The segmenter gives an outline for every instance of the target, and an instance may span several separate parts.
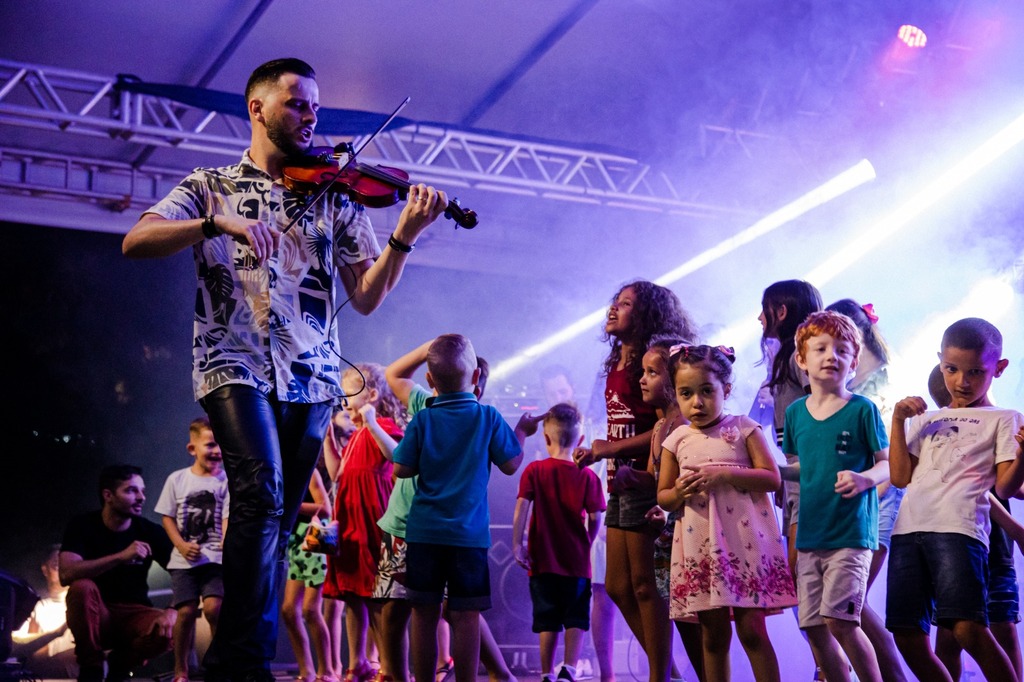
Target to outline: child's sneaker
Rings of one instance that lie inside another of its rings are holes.
[[[588,658],[582,658],[577,664],[576,671],[577,671],[575,679],[578,681],[593,679],[593,670],[591,662]]]
[[[546,673],[541,675],[540,682],[555,682],[555,678],[550,674]]]
[[[576,682],[576,668],[572,666],[567,666],[563,664],[557,676],[557,682]]]

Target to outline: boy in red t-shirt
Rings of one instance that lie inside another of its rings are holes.
[[[591,593],[590,547],[600,527],[605,502],[598,476],[591,469],[577,467],[571,454],[581,441],[581,415],[575,405],[560,403],[551,408],[544,417],[543,430],[549,458],[530,463],[522,473],[513,523],[513,547],[516,561],[529,571],[530,592],[533,605],[533,631],[539,633],[542,682],[552,682],[554,654],[562,628],[566,632],[563,664],[557,680],[575,682],[575,667],[583,642],[583,633],[588,630]],[[533,512],[529,525],[528,543],[524,541],[524,533],[532,504]]]

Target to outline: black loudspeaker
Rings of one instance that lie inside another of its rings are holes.
[[[39,598],[33,589],[25,581],[0,571],[0,662],[6,661],[10,656],[13,647],[12,633],[22,625],[29,617]]]

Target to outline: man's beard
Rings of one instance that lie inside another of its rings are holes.
[[[272,118],[268,118],[266,122],[267,138],[276,146],[289,157],[293,157],[302,156],[306,154],[311,145],[302,146],[301,143],[297,143],[294,139],[276,119]]]

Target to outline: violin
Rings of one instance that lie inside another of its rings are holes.
[[[397,168],[378,165],[373,166],[356,161],[350,145],[342,144],[335,148],[325,147],[312,148],[306,156],[286,164],[283,170],[283,182],[288,189],[301,194],[312,195],[329,190],[345,193],[352,201],[371,208],[389,207],[406,198],[411,185],[408,173]],[[463,228],[471,229],[478,225],[478,217],[474,211],[462,208],[456,199],[451,199],[448,204],[444,215]],[[340,163],[343,156],[349,158],[345,164]]]

